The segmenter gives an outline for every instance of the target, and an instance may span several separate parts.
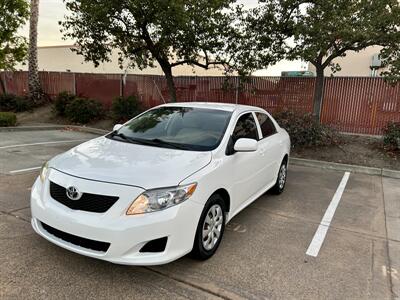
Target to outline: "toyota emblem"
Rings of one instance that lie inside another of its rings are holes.
[[[66,194],[69,199],[72,200],[79,200],[81,198],[82,194],[77,188],[73,186],[69,186],[66,190]]]

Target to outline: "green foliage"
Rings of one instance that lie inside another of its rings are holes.
[[[338,144],[338,136],[335,130],[328,126],[319,124],[315,117],[310,114],[302,114],[286,110],[277,113],[273,115],[279,125],[289,133],[292,145],[292,147],[323,146]]]
[[[391,150],[400,150],[400,122],[389,122],[385,128],[384,129],[384,137],[383,142],[384,140],[384,145]]]
[[[36,106],[33,102],[29,97],[24,96],[22,97],[16,97],[15,106],[14,112],[18,112],[31,111]]]
[[[76,97],[76,96],[71,94],[71,93],[64,91],[60,93],[59,93],[56,98],[54,102],[54,110],[58,116],[60,116],[64,117],[65,115],[67,105],[77,98]]]
[[[16,120],[17,122],[16,114],[11,112],[0,112],[0,127],[16,126]]]
[[[393,36],[393,43],[387,46],[382,49],[380,55],[382,59],[383,63],[387,68],[382,74],[387,81],[392,84],[395,84],[400,81],[400,32]]]
[[[334,73],[341,69],[335,58],[344,57],[348,51],[360,51],[369,46],[378,45],[384,46],[400,44],[399,36],[400,16],[399,8],[400,4],[398,0],[274,0],[265,1],[260,1],[260,5],[248,13],[246,19],[249,42],[242,44],[249,49],[249,56],[243,56],[244,60],[255,60],[258,68],[270,66],[271,58],[275,55],[284,57],[290,60],[299,59],[312,63],[315,67],[317,78],[314,93],[314,116],[319,116],[323,93],[323,82],[324,70],[329,66]]]
[[[11,94],[2,94],[4,95],[0,95],[0,110],[2,111],[6,111],[21,112],[31,110],[35,107],[33,103],[30,99],[26,97],[22,97]]]
[[[18,34],[18,30],[27,20],[29,16],[29,6],[27,0],[0,0],[0,70],[12,70],[16,63],[23,61],[25,59],[27,50],[26,39]]]
[[[315,0],[311,1],[295,0],[279,0],[278,10],[284,11],[283,16],[287,31],[294,39],[295,47],[286,47],[288,59],[302,59],[322,68],[331,67],[333,71],[341,67],[332,61],[336,58],[345,56],[347,51],[359,51],[373,45],[385,45],[391,42],[393,36],[398,30],[395,25],[400,25],[399,2],[395,0],[377,0],[373,1],[365,0]]]
[[[136,96],[129,96],[127,97],[118,97],[113,100],[112,106],[111,108],[115,121],[124,122],[125,122],[137,115],[140,111],[140,104]]]
[[[80,98],[76,98],[69,103],[66,107],[65,112],[66,117],[71,121],[76,123],[85,124],[91,121],[101,118],[104,112],[103,108],[101,103],[95,100],[91,99]]]
[[[135,67],[141,69],[153,66],[157,61],[166,75],[172,99],[176,98],[171,69],[176,66],[187,64],[207,68],[213,64],[223,64],[227,61],[222,58],[226,49],[232,45],[229,41],[228,33],[231,20],[230,16],[227,12],[230,6],[236,0],[189,0],[185,1],[167,0],[122,0],[118,1],[100,0],[65,0],[68,13],[66,19],[61,23],[64,38],[75,40],[78,46],[75,51],[84,56],[86,60],[93,61],[97,67],[100,62],[109,61],[113,50],[118,48],[120,68]]]

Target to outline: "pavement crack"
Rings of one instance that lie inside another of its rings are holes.
[[[9,211],[7,212],[10,213],[14,213],[24,209],[30,208],[30,206],[25,206],[27,207],[24,207],[16,209]]]
[[[151,267],[144,267],[144,268],[157,274],[163,276],[181,283],[182,284],[187,285],[191,287],[202,291],[206,293],[222,299],[230,300],[231,299],[244,299],[244,298],[240,296],[229,291],[218,288],[218,290],[214,290],[210,288],[202,286],[202,285],[186,280],[173,275],[173,274],[162,272]]]
[[[12,212],[0,211],[0,214],[11,216],[17,219],[25,222],[30,223],[30,221],[25,219],[22,217],[18,215],[13,214]]]

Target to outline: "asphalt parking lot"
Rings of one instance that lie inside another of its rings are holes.
[[[187,299],[278,299],[396,299],[400,294],[400,180],[382,177],[350,173],[345,187],[340,191],[339,185],[345,176],[343,172],[296,166],[290,166],[286,191],[280,197],[267,194],[261,197],[233,219],[215,256],[204,262],[195,261],[187,257],[166,265],[153,267],[137,267],[121,266],[78,255],[51,244],[32,231],[30,223],[29,192],[34,180],[42,163],[51,157],[95,136],[88,133],[52,130],[48,131],[0,132],[0,299],[51,299],[55,298],[116,299],[126,298],[135,299]],[[316,256],[305,254],[322,240]],[[331,221],[326,223],[327,214]]]

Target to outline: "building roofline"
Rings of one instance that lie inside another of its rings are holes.
[[[36,47],[39,49],[52,48],[76,48],[77,46],[73,44],[70,44],[66,45],[58,45],[44,46],[40,46]]]

